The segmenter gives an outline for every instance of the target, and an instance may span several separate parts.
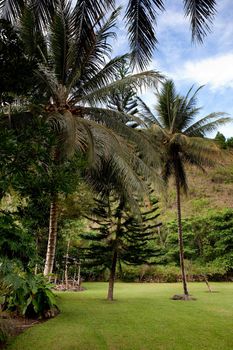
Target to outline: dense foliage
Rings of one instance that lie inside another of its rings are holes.
[[[58,310],[57,303],[54,295],[51,289],[52,285],[50,285],[43,275],[36,275],[29,273],[22,273],[18,272],[18,274],[14,270],[2,277],[4,285],[4,290],[1,291],[1,296],[2,300],[1,307],[3,311],[5,310],[13,312],[16,314],[21,316],[47,318],[51,317],[55,315],[55,310]]]
[[[216,142],[217,142],[222,149],[232,149],[233,147],[233,137],[227,138],[222,134],[223,133],[218,132],[215,137]]]
[[[24,50],[24,46],[17,33],[10,23],[4,19],[0,19],[0,74],[1,78],[0,85],[0,103],[6,105],[7,103],[11,103],[18,99],[30,95],[34,89],[32,76],[33,74],[33,69],[35,68],[35,64],[33,60],[29,60],[25,54]]]

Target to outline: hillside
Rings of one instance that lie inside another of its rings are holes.
[[[206,214],[213,210],[220,210],[226,208],[233,208],[233,154],[226,153],[221,161],[221,165],[217,165],[211,168],[207,168],[205,172],[193,167],[187,168],[189,190],[188,195],[182,195],[182,207],[183,217],[197,216]],[[161,218],[163,222],[174,219],[176,216],[176,197],[173,179],[169,184],[169,188],[167,196],[167,200],[161,199]]]

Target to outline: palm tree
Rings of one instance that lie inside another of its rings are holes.
[[[128,128],[119,121],[121,112],[104,108],[103,103],[107,101],[109,95],[128,85],[134,88],[142,86],[149,86],[157,84],[161,76],[158,72],[152,71],[144,72],[129,76],[115,81],[115,74],[122,66],[128,56],[127,54],[110,60],[111,47],[107,40],[115,35],[113,29],[119,10],[115,10],[107,20],[91,16],[89,12],[82,12],[83,6],[72,7],[71,1],[57,0],[53,16],[43,28],[36,25],[37,18],[33,6],[24,6],[24,10],[18,21],[21,37],[24,43],[27,55],[37,61],[37,68],[35,72],[35,80],[37,96],[37,101],[45,106],[42,114],[56,127],[57,135],[57,146],[54,150],[53,157],[55,162],[60,163],[71,157],[77,149],[94,154],[96,159],[91,161],[98,167],[100,163],[101,156],[105,156],[115,148],[118,152],[112,153],[119,162],[126,153],[121,150],[123,141],[118,138],[114,132],[109,130],[106,126],[119,130],[123,128],[125,133]],[[55,191],[52,195],[50,210],[49,236],[44,273],[46,275],[52,272],[55,253],[57,231],[58,209],[58,195]],[[99,148],[97,152],[90,151],[95,147]],[[82,14],[82,21],[80,17],[80,10]]]
[[[177,207],[177,214],[180,262],[183,284],[184,298],[187,299],[189,295],[187,287],[186,277],[184,265],[184,251],[182,231],[181,212],[181,189],[186,193],[188,189],[187,176],[185,168],[185,164],[190,164],[202,169],[206,165],[211,165],[219,154],[219,150],[215,144],[205,138],[206,133],[215,130],[219,126],[229,121],[229,118],[223,117],[224,113],[212,113],[198,120],[197,118],[200,108],[196,107],[196,96],[200,88],[198,88],[191,96],[192,88],[190,89],[185,97],[179,95],[176,91],[174,83],[171,79],[164,83],[160,92],[156,93],[157,102],[156,107],[157,116],[153,113],[147,105],[139,98],[139,105],[141,109],[141,115],[148,127],[147,131],[142,131],[150,135],[152,142],[160,142],[162,161],[162,170],[163,178],[167,181],[172,175],[175,180]]]
[[[157,16],[158,12],[165,11],[164,0],[128,0],[125,16],[126,24],[128,28],[128,32],[131,49],[133,53],[133,62],[136,62],[140,68],[144,68],[152,57],[153,51],[157,43],[156,32],[155,32]],[[184,15],[190,19],[192,35],[192,40],[201,42],[210,30],[216,11],[216,0],[183,0],[184,11]],[[3,17],[15,21],[28,5],[32,7],[34,12],[37,16],[37,25],[46,24],[53,16],[57,2],[56,0],[6,0],[0,0],[0,8]],[[76,15],[77,22],[82,22],[84,14],[86,19],[93,24],[106,13],[108,9],[114,6],[115,0],[75,0],[74,5],[77,16]],[[65,0],[61,3],[66,4]]]

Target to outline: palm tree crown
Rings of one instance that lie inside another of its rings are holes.
[[[157,103],[155,108],[157,117],[151,110],[139,97],[138,99],[141,110],[141,116],[147,125],[149,132],[162,142],[163,146],[164,166],[164,176],[166,180],[174,171],[175,166],[179,168],[180,178],[180,184],[185,191],[187,188],[186,176],[183,164],[187,163],[201,167],[210,164],[214,156],[218,150],[214,143],[204,138],[207,133],[216,130],[217,127],[229,121],[230,118],[226,117],[223,112],[212,113],[198,120],[198,115],[201,109],[196,106],[197,102],[197,94],[201,87],[200,87],[192,94],[193,87],[187,92],[186,96],[182,96],[176,92],[175,86],[173,80],[167,80],[162,86],[162,90],[156,93]]]

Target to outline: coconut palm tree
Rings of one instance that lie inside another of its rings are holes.
[[[151,138],[152,142],[160,142],[162,161],[162,170],[163,178],[167,181],[172,175],[175,180],[177,207],[178,234],[179,242],[179,252],[184,294],[184,298],[187,299],[189,294],[188,292],[184,264],[184,251],[182,231],[181,212],[181,189],[186,193],[188,189],[187,176],[185,166],[190,164],[203,169],[204,166],[213,164],[219,154],[219,150],[215,143],[205,138],[206,133],[215,130],[219,126],[229,121],[229,117],[223,117],[224,113],[212,113],[200,119],[197,119],[200,109],[196,105],[197,101],[196,97],[200,87],[192,94],[193,87],[190,89],[185,97],[179,95],[176,91],[173,80],[168,80],[163,85],[161,91],[155,94],[157,99],[156,108],[156,114],[154,114],[146,104],[138,97],[141,118],[142,117],[149,128],[145,131]]]
[[[145,68],[153,53],[154,48],[157,44],[156,31],[155,31],[158,12],[165,11],[165,5],[163,0],[128,0],[125,16],[126,24],[128,28],[128,32],[131,49],[133,53],[133,61],[137,63],[140,68]],[[184,11],[184,15],[189,18],[192,32],[192,39],[200,43],[210,30],[216,11],[216,0],[183,0]],[[46,24],[53,16],[57,4],[56,0],[4,0],[0,0],[0,9],[3,17],[12,20],[16,20],[24,12],[25,6],[30,5],[37,16],[37,25]],[[92,24],[106,13],[108,9],[114,6],[115,0],[77,0],[73,2],[76,12],[76,17],[78,22],[82,22],[84,15]],[[66,0],[62,0],[64,5]]]
[[[37,101],[44,105],[43,115],[56,127],[57,135],[57,146],[54,150],[53,155],[54,161],[59,163],[72,156],[77,149],[94,154],[96,158],[92,162],[97,168],[102,156],[111,152],[123,167],[120,157],[127,155],[122,150],[123,141],[118,138],[113,131],[109,131],[108,126],[127,133],[129,129],[120,122],[122,116],[121,112],[104,107],[102,103],[107,102],[109,95],[128,85],[134,88],[142,86],[150,86],[158,83],[161,76],[158,72],[152,71],[144,72],[129,76],[115,81],[115,74],[123,65],[128,55],[118,57],[110,59],[111,46],[107,40],[115,35],[113,30],[119,9],[112,12],[108,19],[96,18],[94,25],[90,19],[90,12],[85,13],[80,21],[80,12],[82,8],[72,7],[71,1],[57,0],[52,19],[44,24],[43,28],[36,25],[36,14],[33,6],[24,6],[24,10],[18,21],[19,31],[24,44],[27,55],[38,62],[35,72],[35,81]],[[50,213],[49,236],[44,274],[46,275],[52,272],[55,253],[57,231],[58,209],[58,194],[53,192]],[[94,147],[99,149],[95,152],[90,152]],[[119,150],[118,155],[115,150]]]

